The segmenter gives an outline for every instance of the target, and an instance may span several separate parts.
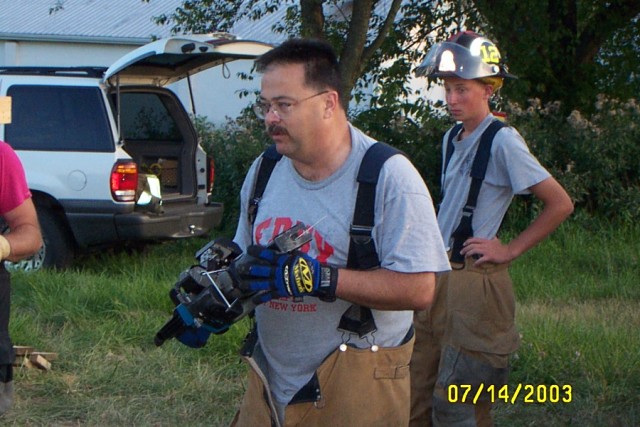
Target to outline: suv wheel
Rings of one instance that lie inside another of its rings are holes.
[[[27,271],[36,271],[42,268],[56,268],[61,269],[66,267],[71,263],[74,253],[74,247],[69,237],[65,226],[56,214],[48,208],[38,209],[38,217],[41,229],[43,240],[43,245],[38,252],[31,257],[15,263],[7,261],[5,261],[5,265],[9,271],[14,271],[18,270]]]

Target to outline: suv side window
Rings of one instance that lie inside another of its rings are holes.
[[[15,150],[111,152],[115,150],[107,114],[100,89],[96,87],[48,86],[40,85],[13,85],[6,94],[12,97],[12,123],[5,126],[5,139]]]
[[[173,117],[165,104],[161,95],[154,93],[142,93],[130,92],[121,94],[121,104],[122,114],[121,118],[122,136],[127,140],[182,141],[182,136],[178,127]]]

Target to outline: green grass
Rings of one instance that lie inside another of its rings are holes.
[[[167,293],[182,270],[194,263],[193,254],[206,240],[160,244],[143,254],[97,254],[83,260],[82,265],[66,272],[40,272],[28,275],[14,274],[11,330],[14,344],[32,346],[41,351],[57,352],[59,356],[50,372],[20,368],[15,371],[16,398],[15,407],[1,420],[10,425],[166,426],[226,425],[233,415],[242,391],[242,381],[245,368],[239,361],[236,350],[249,326],[241,322],[231,332],[211,339],[206,349],[192,350],[172,340],[157,348],[153,343],[153,336],[170,316],[173,307]]]
[[[499,404],[496,409],[499,426],[640,426],[640,279],[639,268],[640,246],[638,242],[640,228],[622,227],[600,224],[589,227],[572,224],[563,226],[550,238],[515,262],[511,270],[518,302],[517,321],[522,337],[522,345],[513,358],[510,385],[512,389],[519,384],[544,385],[570,385],[572,389],[572,403],[523,403],[521,398],[516,405]]]
[[[152,337],[169,317],[173,307],[167,295],[179,273],[194,262],[193,253],[207,240],[197,239],[154,246],[142,253],[101,253],[86,257],[69,271],[14,274],[11,329],[13,342],[60,355],[49,372],[17,367],[15,374],[16,401],[14,407],[0,419],[2,425],[29,426],[225,426],[230,422],[241,397],[246,369],[236,352],[249,326],[243,320],[226,334],[212,337],[204,349],[192,350],[172,340],[157,349]],[[497,404],[496,421],[498,426],[640,426],[640,291],[638,269],[640,227],[626,228],[599,225],[586,228],[573,224],[564,226],[548,240],[515,262],[512,271],[518,299],[518,324],[523,338],[521,348],[514,356],[510,385],[572,385],[572,402],[536,404]]]
[[[553,425],[624,426],[638,425],[640,421],[640,346],[640,318],[638,301],[610,299],[594,301],[565,303],[538,302],[521,305],[517,315],[522,335],[522,346],[513,358],[513,368],[509,383],[512,388],[519,384],[571,386],[571,402],[538,404],[534,403],[524,404],[522,398],[516,406],[501,405],[498,411],[505,425]]]
[[[532,301],[580,301],[616,298],[640,301],[640,292],[638,268],[640,257],[640,227],[618,227],[614,225],[594,225],[587,227],[572,224],[563,226],[549,239],[516,261],[511,271],[516,288],[517,298],[522,303]]]

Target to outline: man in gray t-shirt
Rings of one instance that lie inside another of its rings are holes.
[[[234,241],[259,261],[247,266],[248,261],[238,262],[240,286],[255,289],[268,285],[269,297],[255,311],[258,339],[247,360],[251,366],[247,391],[233,425],[396,425],[407,423],[409,414],[409,388],[408,365],[413,344],[412,310],[428,308],[434,291],[435,273],[448,270],[449,264],[437,224],[432,200],[424,182],[409,160],[400,154],[384,162],[377,185],[374,210],[375,222],[372,234],[380,264],[379,268],[361,271],[346,268],[350,239],[349,234],[358,187],[356,176],[365,152],[376,142],[348,123],[340,98],[337,58],[327,43],[308,40],[289,40],[257,60],[258,70],[263,73],[260,99],[254,110],[261,117],[282,158],[274,168],[259,204],[255,221],[249,222],[247,211],[260,159],[256,160],[247,175],[241,193],[241,215]],[[266,249],[276,235],[299,222],[309,226],[313,239],[293,255],[278,255]],[[362,336],[338,327],[342,316],[353,303],[370,309],[377,329]],[[301,266],[309,266],[313,279],[305,281],[294,273]]]

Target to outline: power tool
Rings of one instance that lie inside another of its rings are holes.
[[[239,262],[242,256],[246,256],[235,242],[223,237],[209,242],[195,253],[198,263],[180,274],[179,278],[170,292],[170,297],[176,306],[171,317],[155,335],[154,342],[156,346],[160,346],[167,340],[179,336],[189,328],[203,328],[214,334],[223,334],[235,323],[252,312],[258,303],[259,296],[268,291],[261,291],[248,294],[238,289],[229,269],[234,262]],[[274,237],[269,247],[281,253],[289,253],[298,249],[311,240],[310,229],[301,222]]]

